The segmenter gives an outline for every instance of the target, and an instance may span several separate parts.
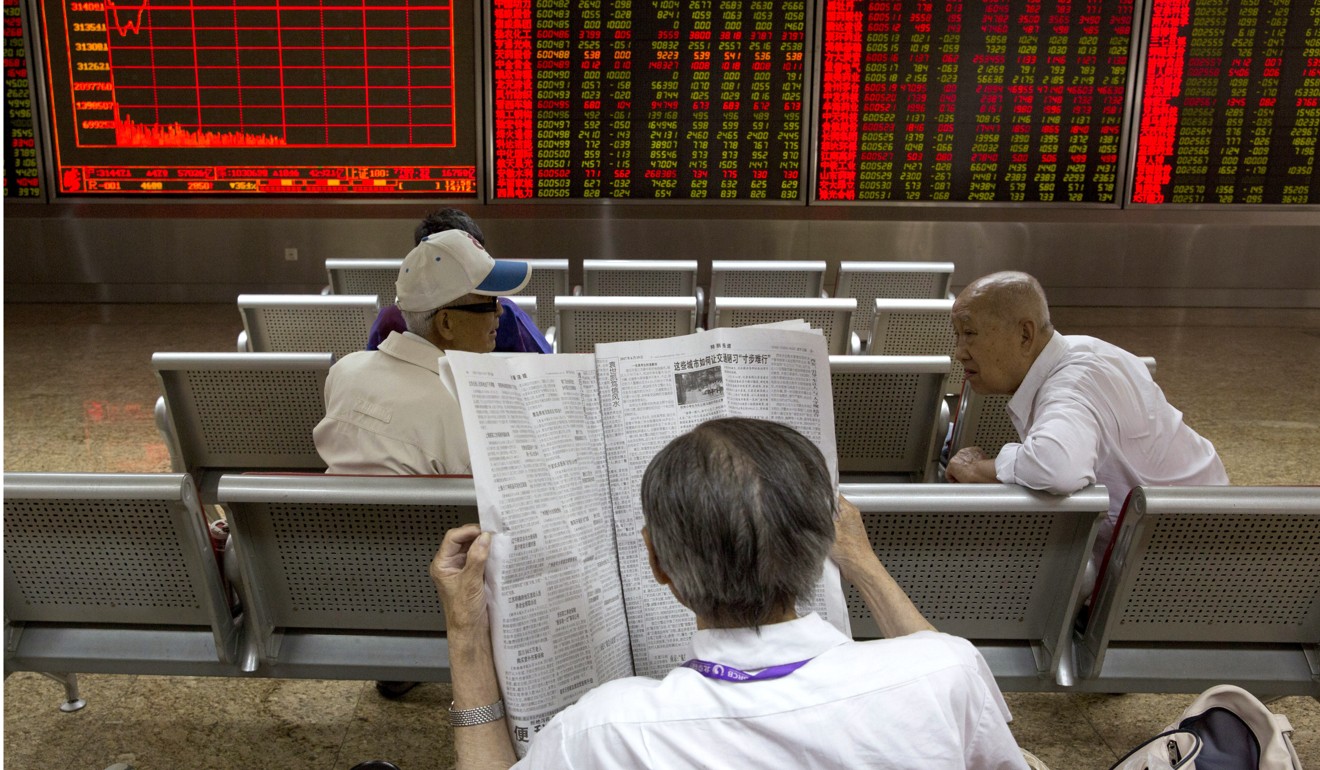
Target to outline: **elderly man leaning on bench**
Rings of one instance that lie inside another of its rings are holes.
[[[963,448],[949,462],[946,477],[953,482],[1013,483],[1058,494],[1070,494],[1092,483],[1104,484],[1110,495],[1109,514],[1092,553],[1097,566],[1111,541],[1118,516],[1131,489],[1139,485],[1227,485],[1229,480],[1213,445],[1185,424],[1182,413],[1170,405],[1139,357],[1093,337],[1057,334],[1051,323],[1044,291],[1034,277],[1021,272],[1001,272],[979,278],[962,291],[953,305],[952,318],[957,340],[956,359],[963,364],[967,383],[979,394],[1013,394],[1007,409],[1023,442],[1006,444],[992,460],[978,447]]]

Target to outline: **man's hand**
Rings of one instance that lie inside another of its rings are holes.
[[[450,632],[483,629],[488,628],[489,620],[484,592],[484,569],[490,550],[491,533],[483,533],[478,525],[470,523],[448,531],[429,568],[429,572],[445,610],[447,628]]]
[[[840,494],[838,506],[839,512],[835,522],[836,538],[831,550],[831,557],[839,567],[844,578],[854,583],[854,577],[866,567],[872,566],[878,561],[866,531],[858,508]]]
[[[955,483],[997,483],[998,479],[995,468],[994,460],[987,455],[980,447],[968,447],[961,450],[950,459],[946,469],[946,480]]]
[[[841,495],[839,499],[839,514],[836,520],[836,539],[831,551],[831,557],[838,564],[842,576],[856,587],[883,635],[888,639],[924,630],[934,630],[881,563],[870,542],[859,509]]]

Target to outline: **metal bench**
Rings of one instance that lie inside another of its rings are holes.
[[[869,341],[874,319],[874,300],[879,299],[947,299],[951,279],[955,266],[953,262],[895,262],[844,261],[840,263],[834,293],[835,297],[851,297],[858,300],[858,312],[854,314],[852,331]]]
[[[802,319],[816,329],[821,329],[827,340],[827,349],[831,355],[855,354],[860,351],[860,343],[851,332],[851,316],[856,308],[856,299],[788,298],[747,298],[713,295],[710,317],[711,328],[724,327],[737,327],[778,322],[787,320]]]
[[[1106,692],[1197,692],[1215,684],[1232,683],[1263,695],[1301,694],[1320,698],[1320,487],[1138,487],[1133,490],[1123,511],[1110,560],[1100,580],[1088,623],[1078,645],[1078,689]]]
[[[553,342],[556,353],[594,353],[596,344],[614,342],[664,338],[689,334],[697,330],[698,299],[694,296],[672,297],[622,297],[562,296],[556,298],[557,324]]]
[[[226,510],[242,577],[241,588],[262,675],[271,677],[443,681],[450,679],[442,609],[428,575],[428,566],[448,529],[477,519],[475,489],[471,477],[371,477],[308,475],[227,475],[219,481],[218,499]]]
[[[875,299],[872,307],[873,317],[871,334],[866,352],[873,355],[946,355],[953,358],[950,377],[946,384],[947,393],[955,395],[960,392],[964,376],[962,364],[954,358],[956,343],[951,321],[952,299],[913,299],[905,300]]]
[[[15,671],[44,672],[66,685],[66,711],[81,709],[75,673],[242,676],[255,670],[255,657],[245,652],[208,536],[207,527],[191,477],[182,474],[8,473],[4,474],[5,674]]]
[[[840,484],[840,492],[860,508],[871,542],[884,565],[930,622],[941,631],[967,638],[978,647],[1004,691],[1055,691],[1075,683],[1072,628],[1091,547],[1109,504],[1105,487],[1091,487],[1063,498],[1008,485]],[[848,601],[855,639],[879,637],[878,628],[855,588],[849,587]]]
[[[339,357],[364,349],[369,333],[380,307],[376,295],[266,295],[244,294],[238,296],[238,307],[245,327],[238,340],[238,352],[330,352]]]
[[[326,376],[335,356],[329,353],[156,353],[151,359],[163,393],[156,406],[156,421],[170,451],[174,471],[191,473],[197,481],[204,504],[215,502],[215,487],[221,473],[256,470],[324,470],[326,466],[315,449],[311,431],[325,415],[323,395]]]
[[[945,380],[950,368],[949,358],[941,356],[831,356],[829,360],[833,395],[835,433],[840,473],[844,480],[905,482],[935,480],[938,468],[938,450],[947,428],[948,416],[943,397]]]

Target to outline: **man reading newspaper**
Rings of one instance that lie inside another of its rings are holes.
[[[885,570],[869,544],[858,510],[833,494],[832,479],[819,449],[795,430],[763,419],[728,418],[709,421],[670,442],[646,467],[641,490],[645,542],[654,578],[697,615],[691,659],[660,679],[629,677],[602,684],[556,715],[535,737],[518,767],[739,768],[827,767],[912,768],[1025,768],[1025,763],[1007,727],[1008,711],[983,659],[967,641],[936,632]],[[472,524],[448,532],[430,570],[445,609],[453,684],[452,720],[459,770],[513,767],[517,758],[504,716],[494,665],[484,581],[491,536]],[[856,643],[814,614],[799,617],[794,607],[818,580],[828,555],[860,592],[887,639]]]

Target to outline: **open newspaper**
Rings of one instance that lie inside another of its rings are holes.
[[[837,478],[832,401],[825,339],[801,323],[792,330],[781,327],[722,328],[678,338],[598,345],[596,354],[503,357],[452,352],[447,355],[463,409],[482,527],[495,533],[487,573],[495,661],[516,748],[521,757],[534,734],[558,712],[595,686],[626,675],[661,677],[686,659],[696,617],[653,579],[642,540],[641,477],[652,457],[672,439],[711,419],[728,416],[769,418],[791,426],[817,444]],[[836,567],[829,561],[814,594],[799,610],[816,612],[848,634],[848,614]]]

